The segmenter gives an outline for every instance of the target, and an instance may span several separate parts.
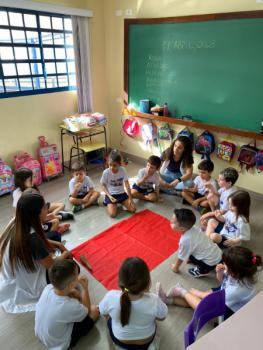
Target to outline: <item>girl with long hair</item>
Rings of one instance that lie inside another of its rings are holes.
[[[151,283],[150,273],[147,264],[141,259],[137,257],[131,257],[124,260],[119,271],[119,285],[121,291],[115,290],[109,291],[100,303],[99,306],[100,313],[108,319],[107,321],[110,335],[114,343],[123,349],[144,350],[148,349],[152,343],[154,339],[156,331],[156,320],[165,320],[167,313],[167,307],[158,296],[149,291]]]

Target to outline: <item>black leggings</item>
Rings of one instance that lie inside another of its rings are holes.
[[[122,342],[115,337],[112,330],[112,321],[110,317],[107,322],[108,327],[111,338],[114,343],[120,347],[127,350],[147,350],[154,338],[155,334],[154,334],[152,339],[149,343],[140,345],[134,344],[127,344]]]
[[[77,342],[78,342],[80,338],[88,334],[91,329],[93,328],[94,324],[93,318],[92,320],[88,314],[85,319],[83,321],[79,322],[75,322],[73,328],[71,336],[70,348],[75,346]]]

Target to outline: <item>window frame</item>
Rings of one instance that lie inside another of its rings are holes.
[[[66,34],[73,34],[72,30],[65,29],[64,20],[66,18],[71,18],[71,16],[58,13],[52,13],[44,11],[40,11],[30,10],[0,6],[0,11],[7,11],[8,25],[0,25],[0,29],[9,29],[11,42],[0,42],[0,47],[11,47],[13,52],[13,59],[0,59],[0,81],[2,81],[4,92],[0,92],[0,99],[13,97],[51,93],[55,92],[76,90],[77,89],[76,85],[70,85],[70,76],[76,75],[76,72],[69,72],[69,68],[68,63],[75,62],[75,59],[69,58],[67,56],[67,48],[71,48],[74,50],[73,43],[72,45],[66,44]],[[10,19],[9,12],[13,12],[22,14],[23,26],[18,26],[10,25]],[[21,43],[17,43],[13,41],[12,30],[17,30],[24,31],[25,38],[25,42]],[[16,79],[19,90],[15,91],[6,91],[5,79]],[[16,59],[15,54],[15,47],[26,47],[28,59]],[[10,63],[15,64],[16,75],[12,75],[4,76],[3,64],[7,64]],[[25,26],[24,14],[32,14],[36,16],[36,27]],[[17,64],[24,63],[29,64],[30,74],[19,75],[17,65]],[[37,32],[38,38],[38,43],[28,43],[27,34],[26,36],[27,31],[32,31]],[[46,16],[50,17],[50,28],[40,28],[40,16]],[[63,29],[53,29],[52,18],[53,17],[63,18],[62,23]],[[53,44],[43,44],[42,39],[42,32],[52,33],[52,38]],[[21,90],[20,81],[18,80],[24,78],[31,80],[31,88],[27,90]],[[32,47],[39,48],[40,55],[39,59],[30,58],[30,54],[29,49]],[[54,53],[54,59],[44,59],[44,48],[52,48]],[[32,74],[32,63],[41,64],[42,70],[42,74]],[[54,33],[63,34],[64,44],[55,44],[53,35]],[[44,80],[45,88],[35,88],[33,80],[37,78],[41,78]],[[56,48],[63,48],[65,51],[65,59],[57,59],[55,51]],[[46,73],[45,63],[55,63],[55,73]],[[47,87],[47,77],[55,77],[56,81],[57,87]],[[56,63],[61,63],[61,62],[66,64],[66,71],[63,73],[58,73]],[[67,86],[59,86],[58,76],[64,76],[67,80]]]

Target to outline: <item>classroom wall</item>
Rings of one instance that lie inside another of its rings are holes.
[[[126,153],[141,157],[146,158],[152,153],[158,154],[158,149],[154,148],[147,148],[142,141],[138,141],[127,137],[121,136],[120,132],[121,124],[121,115],[123,95],[123,74],[124,40],[124,17],[129,18],[133,17],[140,18],[163,17],[177,16],[212,13],[244,11],[259,10],[263,10],[263,4],[256,3],[256,0],[230,0],[228,1],[216,0],[125,0],[104,0],[106,58],[106,70],[108,85],[107,91],[109,103],[110,133],[110,146],[119,148]],[[240,176],[237,184],[244,188],[263,194],[263,174],[249,174],[245,172]],[[212,158],[215,163],[215,176],[217,176],[220,170],[230,165],[228,163],[217,159],[213,156]],[[233,136],[229,139],[240,145],[251,141],[250,140]],[[219,141],[230,136],[221,134],[216,134],[216,140]],[[133,16],[125,16],[125,9],[132,9]],[[197,172],[196,165],[201,157],[195,155],[195,171]],[[122,16],[116,16],[116,10],[122,10]],[[193,129],[194,134],[199,134],[202,130]],[[178,131],[184,128],[176,126],[174,130]],[[258,146],[263,147],[263,143],[258,141]],[[235,160],[232,165],[237,166]]]
[[[0,157],[12,164],[12,159],[13,155],[22,150],[35,154],[37,146],[37,137],[41,135],[45,135],[50,143],[60,144],[60,135],[58,126],[61,122],[63,118],[77,112],[77,100],[76,91],[61,92],[12,98],[4,99],[0,99]],[[107,114],[107,107],[105,91],[105,56],[104,33],[104,22],[103,1],[93,0],[51,0],[41,1],[37,0],[36,2],[43,2],[72,7],[77,7],[94,11],[94,17],[90,19],[91,43],[92,84],[93,88],[94,109]],[[69,142],[67,142],[66,153],[69,148]]]

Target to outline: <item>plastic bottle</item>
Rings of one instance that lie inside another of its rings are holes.
[[[166,103],[164,103],[163,110],[163,116],[166,117],[169,115],[168,106],[168,104]]]

